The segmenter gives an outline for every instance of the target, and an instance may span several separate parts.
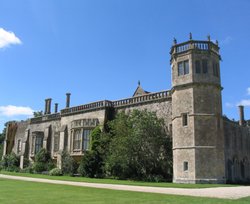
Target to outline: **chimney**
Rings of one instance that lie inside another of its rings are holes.
[[[245,125],[244,114],[244,106],[240,105],[239,108],[239,117],[240,115],[239,124],[241,126]]]
[[[58,103],[53,104],[55,105],[54,108],[54,112],[57,113],[58,111]]]
[[[47,101],[47,105],[46,108],[47,106],[46,110],[46,114],[51,114],[51,103],[52,99],[50,98],[46,99]]]
[[[70,106],[70,97],[71,93],[66,93],[66,108],[69,108]]]
[[[49,100],[45,99],[45,106],[44,115],[48,114],[47,113],[47,105],[48,101]]]

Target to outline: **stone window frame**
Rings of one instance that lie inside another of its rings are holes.
[[[22,150],[22,144],[21,139],[18,139],[17,142],[17,154],[20,154]]]
[[[55,132],[54,135],[54,139],[53,150],[55,153],[59,151],[60,147],[60,132]]]
[[[72,140],[72,151],[74,152],[81,151],[82,147],[81,149],[82,143],[81,145],[82,141],[82,138],[81,140],[82,134],[82,128],[77,128],[73,130],[73,134],[71,135],[73,135]]]
[[[92,129],[88,128],[83,128],[82,135],[82,151],[85,151],[90,150],[91,136]],[[86,133],[88,134],[85,134]]]
[[[195,63],[195,73],[197,74],[201,74],[202,72],[200,60],[196,60]]]
[[[31,155],[35,155],[38,152],[43,148],[44,134],[44,132],[34,132],[32,133],[31,146]],[[40,141],[42,142],[38,143],[36,142],[38,142],[38,139],[42,139]],[[38,146],[39,147],[38,149],[40,150],[37,150],[37,148]]]
[[[202,59],[202,72],[203,74],[207,74],[208,72],[208,60],[206,59]]]
[[[187,127],[189,122],[188,121],[188,113],[182,113],[181,115],[182,121],[182,125],[183,127]]]
[[[218,63],[214,61],[213,64],[213,74],[215,77],[219,77],[219,64]]]
[[[72,145],[72,151],[75,152],[82,152],[90,150],[91,137],[90,136],[93,129],[94,128],[84,127],[82,128],[77,128],[73,130]],[[78,133],[77,138],[75,138],[76,134],[77,133]],[[79,144],[77,145],[76,146],[76,141]],[[87,132],[89,134],[84,134]]]
[[[178,73],[178,76],[187,75],[189,74],[189,66],[190,68],[189,64],[189,60],[187,60],[189,59],[178,62],[177,67],[178,71],[177,69]]]
[[[36,154],[43,148],[43,144],[44,136],[40,135],[37,135],[35,139],[35,146],[34,153]]]
[[[183,164],[183,171],[186,172],[189,170],[189,165],[188,161],[184,161]]]

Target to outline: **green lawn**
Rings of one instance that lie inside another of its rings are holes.
[[[144,193],[124,191],[111,190],[90,188],[61,185],[40,183],[24,181],[19,181],[4,179],[0,179],[0,203],[3,204],[27,204],[33,203],[40,204],[58,204],[71,203],[78,204],[76,203],[99,204],[105,203],[110,204],[119,204],[123,203],[130,204],[136,203],[137,204],[143,203],[144,204],[165,203],[172,204],[197,204],[211,204],[218,203],[222,204],[226,203],[241,204],[245,204],[250,203],[250,197],[237,200],[218,199],[183,196],[166,195],[149,193]]]
[[[83,182],[96,183],[115,184],[131,185],[144,186],[163,187],[183,188],[201,188],[220,187],[224,187],[235,186],[237,185],[219,184],[178,184],[162,182],[156,183],[158,182],[150,182],[132,181],[126,180],[106,179],[97,179],[81,177],[60,176],[53,176],[37,174],[19,173],[3,171],[0,171],[1,174],[11,175],[29,177],[39,178],[43,178],[55,180],[61,180],[70,181]]]

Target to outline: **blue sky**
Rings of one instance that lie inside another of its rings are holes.
[[[170,59],[169,52],[174,37],[180,42],[188,40],[189,31],[193,33],[193,39],[204,40],[209,33],[213,40],[218,40],[221,48],[221,71],[223,91],[223,113],[230,118],[238,119],[238,113],[237,104],[241,103],[245,104],[245,117],[250,119],[250,68],[248,60],[250,56],[250,1],[246,0],[177,0],[173,1],[163,0],[47,0],[40,1],[32,0],[0,0],[0,88],[1,92],[0,103],[0,132],[5,121],[25,119],[31,115],[33,110],[44,110],[44,98],[52,97],[52,104],[59,102],[59,109],[65,108],[65,92],[71,92],[71,106],[73,106],[104,99],[114,100],[131,96],[136,88],[139,79],[144,89],[152,92],[170,89],[171,85]]]

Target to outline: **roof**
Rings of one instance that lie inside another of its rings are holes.
[[[138,81],[138,85],[133,95],[133,97],[143,95],[151,93],[147,91],[146,91],[141,87],[140,82],[141,81]]]

